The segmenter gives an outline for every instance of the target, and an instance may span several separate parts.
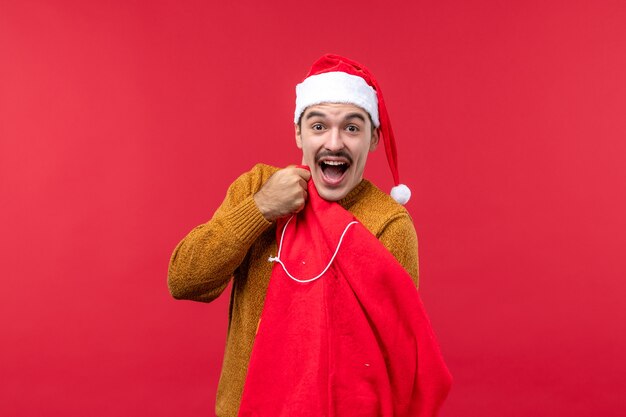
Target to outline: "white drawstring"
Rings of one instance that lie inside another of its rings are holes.
[[[297,278],[290,274],[283,262],[280,260],[280,256],[282,248],[285,232],[288,225],[290,223],[294,216],[291,216],[284,226],[281,236],[280,242],[278,248],[278,253],[276,257],[269,257],[268,262],[275,262],[280,264],[287,275],[293,280],[300,283],[306,283],[314,281],[323,276],[325,272],[329,269],[337,254],[342,243],[342,241],[348,229],[353,225],[358,223],[357,221],[353,221],[348,224],[344,230],[340,238],[337,246],[335,251],[328,264],[320,274],[312,278],[303,280]]]

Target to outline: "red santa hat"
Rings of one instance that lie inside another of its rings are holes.
[[[312,66],[304,81],[296,86],[296,105],[294,122],[298,123],[303,112],[310,106],[323,103],[344,103],[353,104],[363,109],[370,115],[373,125],[379,129],[379,136],[383,141],[394,184],[390,194],[399,204],[405,204],[409,199],[411,195],[410,189],[399,181],[397,154],[395,139],[381,90],[377,82],[369,70],[362,65],[352,60],[338,55],[326,54],[317,60]]]

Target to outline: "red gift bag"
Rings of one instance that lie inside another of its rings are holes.
[[[240,417],[358,417],[417,417],[435,416],[448,393],[452,379],[443,359],[417,290],[410,276],[387,249],[347,211],[336,203],[323,200],[309,180],[309,199],[303,211],[286,221],[279,222],[277,229],[278,252],[272,273],[258,330],[253,347],[239,413]]]

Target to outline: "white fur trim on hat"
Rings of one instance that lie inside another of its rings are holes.
[[[329,72],[321,74],[312,75],[296,86],[296,105],[294,123],[298,123],[301,116],[307,107],[318,104],[325,103],[342,103],[353,104],[365,110],[370,116],[375,127],[379,127],[378,102],[376,92],[363,78],[343,72]]]

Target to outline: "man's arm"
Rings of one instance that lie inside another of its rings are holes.
[[[262,167],[256,166],[253,170],[240,176],[229,188],[225,199],[210,221],[193,229],[176,247],[171,257],[168,272],[168,286],[173,298],[209,302],[218,297],[227,286],[234,272],[241,264],[254,241],[272,224],[265,218],[256,205],[253,197],[269,174],[264,174]]]
[[[416,232],[412,221],[410,217],[407,213],[401,213],[391,218],[377,236],[383,245],[388,249],[411,276],[417,288],[419,287],[419,271],[418,244]]]
[[[290,167],[281,170],[260,164],[237,179],[231,186],[224,201],[209,222],[195,228],[178,244],[171,258],[168,273],[168,284],[170,292],[174,298],[210,302],[219,296],[227,286],[236,269],[241,265],[251,246],[261,234],[269,228],[273,220],[284,215],[301,210],[306,200],[306,182],[310,175],[306,170]]]

